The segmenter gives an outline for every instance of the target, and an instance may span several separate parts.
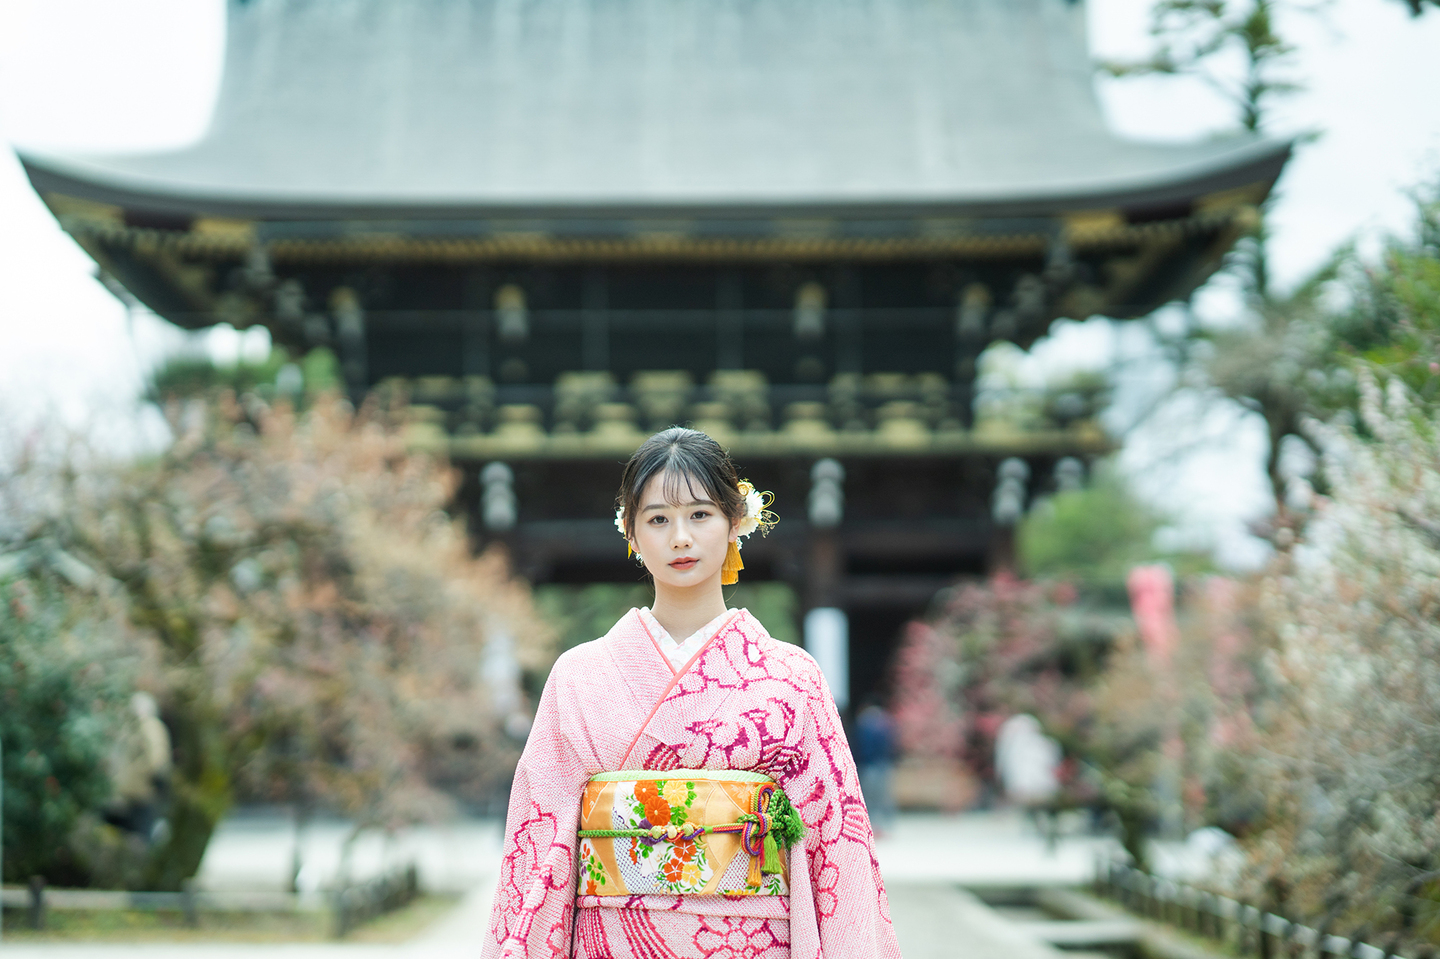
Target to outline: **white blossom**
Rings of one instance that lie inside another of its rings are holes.
[[[737,536],[741,538],[746,537],[760,528],[764,505],[763,496],[747,481],[740,481],[739,489],[744,499],[745,511],[738,525]],[[742,545],[737,538],[737,548]]]
[[[1264,578],[1261,614],[1274,643],[1267,668],[1279,698],[1267,721],[1268,731],[1257,771],[1268,780],[1273,811],[1286,810],[1266,839],[1281,855],[1266,858],[1295,889],[1336,889],[1353,884],[1372,905],[1400,895],[1440,844],[1440,564],[1440,423],[1417,407],[1397,382],[1384,392],[1368,377],[1361,383],[1361,417],[1365,434],[1343,425],[1308,425],[1323,452],[1324,474],[1330,488],[1290,565]]]

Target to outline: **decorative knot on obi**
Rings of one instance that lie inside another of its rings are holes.
[[[580,895],[610,895],[712,893],[731,895],[782,895],[788,893],[788,866],[779,849],[793,847],[804,837],[805,825],[782,789],[765,775],[738,770],[629,771],[596,775],[587,784],[581,807]]]
[[[745,850],[753,857],[763,857],[762,872],[768,874],[781,872],[778,847],[783,846],[787,849],[797,844],[803,837],[805,829],[803,822],[782,789],[772,782],[761,785],[756,794],[756,809],[752,812],[743,813],[736,818],[743,825],[742,839]],[[728,829],[724,826],[717,829]]]

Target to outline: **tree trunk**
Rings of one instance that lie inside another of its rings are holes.
[[[229,752],[219,717],[193,702],[175,702],[173,710],[167,714],[174,747],[173,798],[168,819],[169,833],[153,850],[145,876],[145,887],[152,890],[179,891],[183,882],[196,874],[214,830],[231,805],[233,793],[227,759]]]
[[[1113,807],[1120,827],[1120,839],[1122,847],[1130,856],[1134,867],[1143,871],[1149,871],[1148,852],[1147,848],[1151,821],[1150,812],[1132,804],[1117,804]]]
[[[301,892],[299,879],[304,866],[304,846],[311,814],[311,808],[307,797],[296,801],[294,813],[294,830],[291,863],[288,888],[291,893]]]
[[[1266,409],[1265,414],[1269,444],[1265,467],[1275,504],[1277,524],[1283,523],[1288,513],[1287,494],[1287,478],[1282,474],[1281,463],[1283,442],[1286,436],[1297,432],[1297,417],[1287,409]]]

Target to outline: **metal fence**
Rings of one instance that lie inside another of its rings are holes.
[[[1383,948],[1360,939],[1363,932],[1351,937],[1335,934],[1324,928],[1316,929],[1248,903],[1170,879],[1160,877],[1112,860],[1104,860],[1096,867],[1095,894],[1117,901],[1134,913],[1220,943],[1240,956],[1262,959],[1435,959],[1437,950],[1433,944],[1412,942],[1407,928],[1393,934]]]

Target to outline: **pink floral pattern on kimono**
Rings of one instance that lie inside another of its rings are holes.
[[[670,665],[634,610],[605,636],[563,654],[550,675],[512,789],[505,850],[490,931],[481,956],[516,959],[745,957],[751,959],[891,959],[899,955],[857,775],[832,697],[812,657],[797,647],[779,643],[744,609],[722,623],[714,637],[679,671]],[[790,896],[586,896],[577,886],[577,836],[580,800],[586,780],[595,773],[637,768],[660,770],[679,768],[751,770],[768,774],[785,789],[808,828],[804,841],[790,850]]]

